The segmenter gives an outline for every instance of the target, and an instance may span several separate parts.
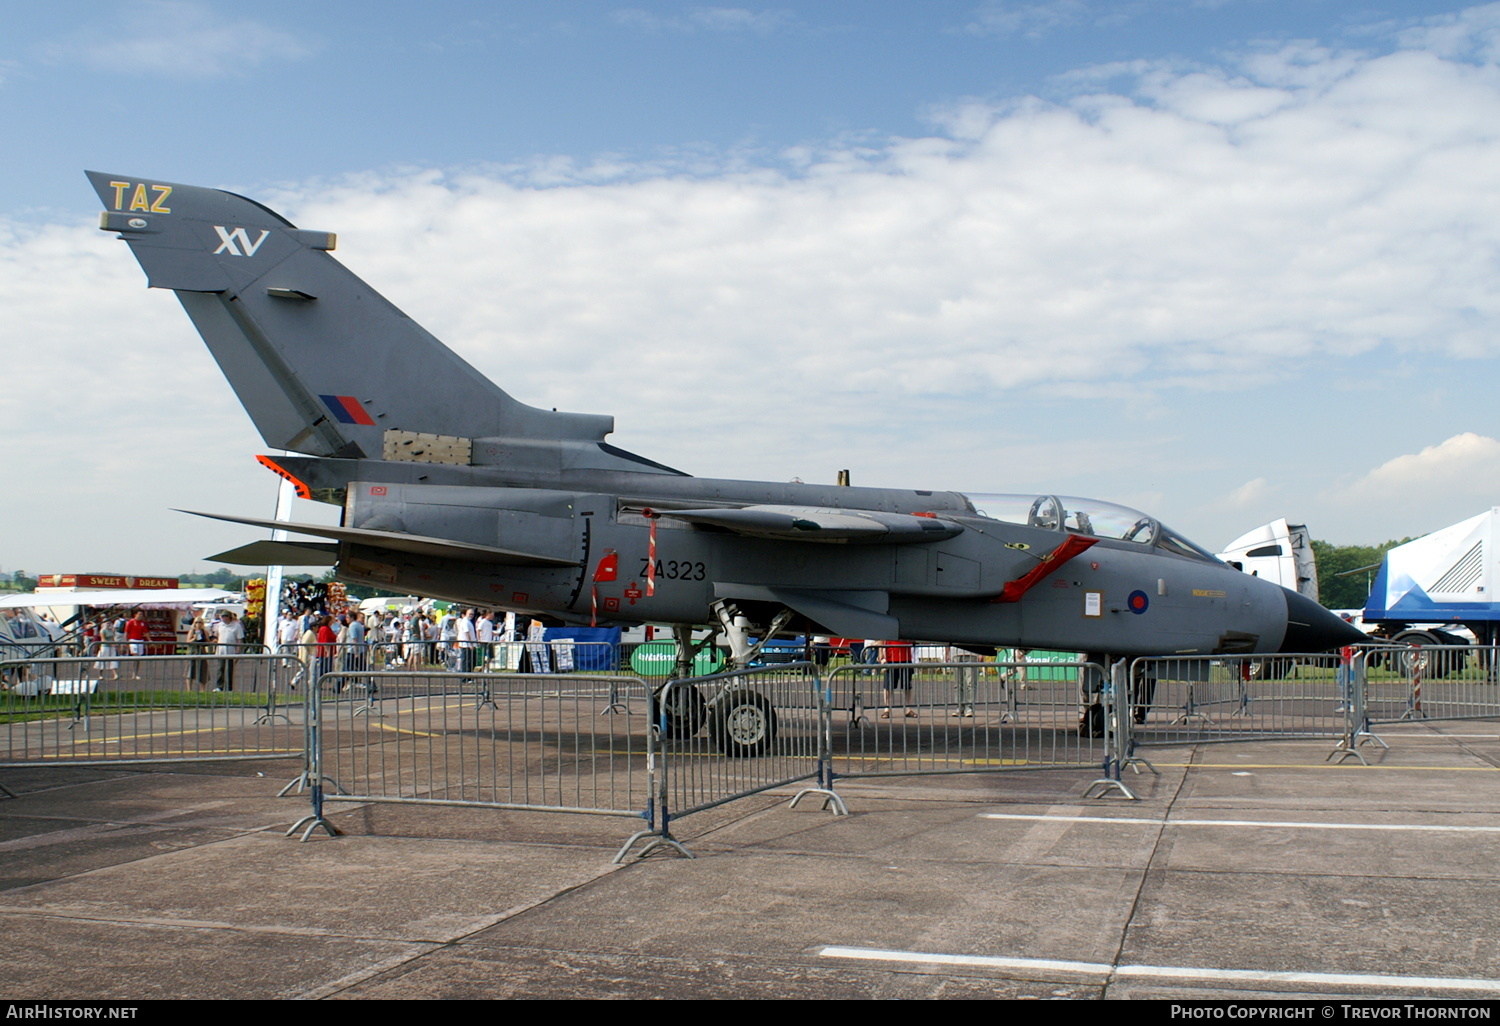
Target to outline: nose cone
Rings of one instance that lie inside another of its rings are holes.
[[[1365,634],[1338,616],[1299,593],[1283,589],[1287,608],[1287,625],[1280,652],[1285,653],[1311,653],[1364,642],[1369,640]]]

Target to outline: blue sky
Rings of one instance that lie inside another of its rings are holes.
[[[31,497],[7,509],[0,570],[174,573],[249,538],[248,530],[189,520],[171,507],[266,514],[275,484],[252,460],[261,443],[170,295],[149,291],[126,250],[98,231],[83,168],[233,189],[269,203],[303,226],[339,232],[339,257],[521,400],[616,415],[618,444],[703,476],[822,480],[849,466],[856,483],[1092,495],[1146,508],[1211,548],[1279,515],[1337,542],[1371,542],[1434,530],[1500,501],[1495,359],[1499,345],[1500,4],[1274,2],[820,2],[738,7],[673,3],[228,3],[174,2],[11,4],[0,16],[0,129],[13,144],[0,168],[0,341],[10,368],[0,379],[1,470]]]

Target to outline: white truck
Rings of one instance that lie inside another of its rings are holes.
[[[1381,564],[1363,614],[1365,625],[1377,625],[1374,635],[1398,644],[1467,644],[1470,640],[1454,632],[1465,627],[1481,645],[1494,646],[1500,638],[1500,552],[1496,547],[1500,507],[1494,507],[1483,513],[1390,550]]]
[[[1254,529],[1236,539],[1218,554],[1218,558],[1244,572],[1266,579],[1305,596],[1316,602],[1319,598],[1317,570],[1309,532],[1305,525],[1294,525],[1282,518]]]

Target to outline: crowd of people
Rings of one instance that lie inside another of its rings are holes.
[[[275,627],[273,649],[303,659],[317,677],[336,671],[359,673],[374,669],[430,669],[463,672],[480,670],[492,661],[497,643],[516,641],[515,618],[483,609],[453,607],[443,611],[429,606],[366,613],[349,604],[331,612],[322,605],[298,610],[284,609]],[[61,651],[88,660],[102,681],[142,680],[143,662],[129,657],[163,654],[191,656],[180,662],[184,685],[193,690],[233,691],[235,683],[235,660],[224,657],[260,650],[258,624],[227,609],[214,614],[196,610],[183,630],[169,642],[159,637],[163,625],[156,622],[157,638],[145,610],[136,609],[123,616],[115,610],[84,619]]]
[[[492,660],[495,644],[516,640],[513,617],[497,619],[491,610],[453,607],[445,611],[418,608],[367,613],[353,607],[334,613],[319,610],[283,611],[274,634],[277,651],[295,654],[311,667],[315,679],[332,672],[358,673],[373,669],[444,669],[455,672],[480,670]]]
[[[223,657],[239,654],[247,649],[245,623],[232,610],[223,610],[210,622],[205,622],[202,612],[195,615],[188,629],[185,654],[196,657],[185,663],[184,684],[208,691],[211,680],[215,691],[233,691],[234,661]],[[142,610],[136,609],[126,618],[103,616],[84,621],[81,632],[82,652],[94,661],[94,668],[103,680],[141,680],[141,662],[133,659],[123,664],[129,678],[121,677],[122,657],[147,656],[151,632]],[[170,651],[178,651],[175,642]]]

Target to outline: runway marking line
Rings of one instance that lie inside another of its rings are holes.
[[[1405,766],[1383,765],[1358,766],[1315,764],[1265,764],[1247,763],[1225,764],[1201,763],[1172,763],[1150,760],[1152,765],[1168,768],[1203,769],[1322,770],[1388,770],[1462,772],[1500,772],[1500,766]],[[887,763],[914,761],[925,764],[946,764],[968,766],[1000,766],[1055,765],[1061,768],[1072,767],[1080,769],[1098,768],[1096,764],[1062,763],[1050,763],[1045,760],[968,758],[945,756],[927,756],[917,752],[902,754],[880,755],[834,755],[835,760],[854,763]]]
[[[1153,765],[1171,768],[1202,769],[1337,770],[1371,771],[1380,770],[1393,771],[1500,772],[1500,767],[1492,766],[1423,766],[1377,765],[1317,764],[1260,764],[1248,763],[1226,764],[1200,763],[1168,763],[1149,760]]]
[[[100,744],[116,744],[131,740],[170,737],[179,737],[196,734],[222,732],[236,729],[253,729],[253,725],[249,728],[242,725],[227,725],[219,727],[197,728],[176,731],[166,731],[151,733],[120,735],[112,737],[94,738],[87,736],[76,736],[71,739],[75,745]]]
[[[984,813],[977,818],[1004,820],[1123,824],[1162,826],[1260,827],[1326,830],[1368,830],[1426,832],[1500,833],[1500,826],[1341,823],[1287,821],[1220,820],[1200,819],[1156,819],[1140,817],[1068,816],[1038,814]]]
[[[926,764],[935,764],[940,763],[963,766],[1023,766],[1039,764],[1034,760],[1019,758],[1008,759],[998,758],[925,757],[921,752],[904,754],[855,756],[834,754],[834,759],[846,762],[869,763],[889,763],[913,760]],[[1079,769],[1097,768],[1094,763],[1086,764],[1076,764]]]
[[[1171,966],[1121,965],[1075,961],[932,953],[828,946],[817,952],[823,957],[909,964],[947,965],[1022,970],[1079,973],[1117,979],[1130,978],[1172,979],[1264,983],[1268,982],[1349,986],[1396,987],[1423,990],[1477,990],[1500,994],[1500,979],[1421,977],[1378,974],[1353,974],[1221,969]]]
[[[187,756],[237,754],[261,754],[266,755],[289,754],[302,754],[303,748],[271,749],[254,748],[250,749],[238,748],[204,748],[200,749],[183,749],[176,751],[150,751],[130,753],[138,759],[159,756],[165,761]],[[78,757],[78,753],[57,752],[40,754],[41,759],[74,759]]]
[[[374,723],[380,729],[392,732],[420,737],[437,737],[442,735],[408,729],[393,727],[383,723]]]

